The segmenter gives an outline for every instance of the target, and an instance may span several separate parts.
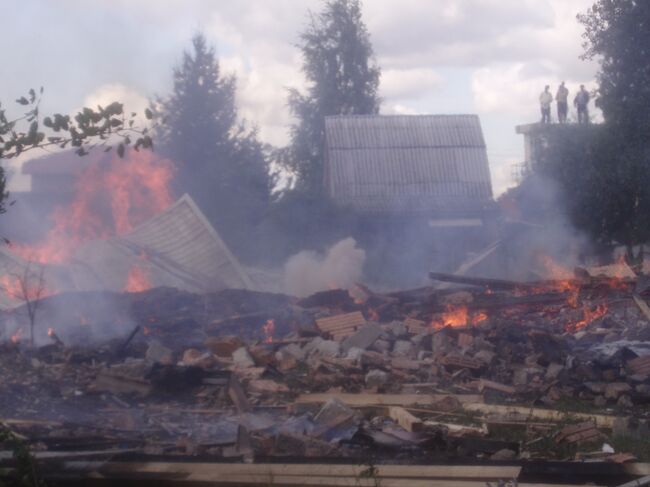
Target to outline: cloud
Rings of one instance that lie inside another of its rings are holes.
[[[95,109],[97,105],[106,106],[110,103],[116,101],[123,104],[126,113],[136,112],[140,116],[148,106],[149,102],[148,98],[131,88],[120,83],[110,83],[101,86],[85,97],[83,104]]]
[[[443,82],[442,78],[434,70],[425,68],[412,68],[410,69],[391,69],[383,70],[381,78],[380,91],[382,97],[391,100],[397,100],[416,99],[429,94],[440,87]]]
[[[241,116],[258,125],[262,139],[280,146],[286,143],[291,120],[287,105],[286,87],[304,87],[300,53],[295,46],[308,21],[308,10],[319,11],[323,0],[218,0],[61,0],[3,0],[5,37],[13,41],[3,56],[3,65],[11,75],[0,77],[0,91],[7,100],[19,96],[30,87],[46,86],[43,112],[58,111],[69,112],[79,107],[87,93],[138,100],[168,93],[172,88],[172,68],[179,64],[183,50],[189,49],[192,34],[201,29],[215,46],[225,72],[235,72],[238,78],[238,103]],[[597,65],[580,61],[582,28],[575,19],[576,13],[586,10],[594,0],[389,0],[365,0],[363,14],[382,71],[381,94],[384,100],[383,113],[435,113],[442,108],[451,113],[456,105],[467,111],[472,105],[464,102],[473,96],[473,107],[480,115],[498,113],[509,118],[511,126],[537,119],[537,97],[544,84],[553,84],[565,79],[572,86],[593,80]],[[487,143],[491,151],[513,145],[514,133],[494,133]],[[447,78],[449,70],[463,71],[464,80]]]

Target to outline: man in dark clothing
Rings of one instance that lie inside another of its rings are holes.
[[[574,105],[577,109],[578,117],[578,123],[588,124],[589,120],[588,105],[590,100],[590,96],[584,85],[580,85],[580,91],[576,95],[574,101]]]
[[[566,123],[568,110],[568,99],[569,91],[565,86],[565,82],[563,81],[560,86],[559,86],[555,97],[557,102],[557,107],[558,119],[559,123]]]

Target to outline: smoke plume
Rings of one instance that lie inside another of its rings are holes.
[[[350,237],[340,241],[328,249],[324,255],[313,251],[303,251],[289,258],[285,266],[285,291],[290,294],[301,297],[309,295],[316,292],[330,289],[349,288],[362,277],[362,271],[366,256],[365,250],[357,248],[357,242]]]

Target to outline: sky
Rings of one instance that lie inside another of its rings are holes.
[[[309,10],[317,12],[323,4],[322,0],[2,0],[4,45],[0,70],[0,99],[5,107],[32,87],[45,87],[42,112],[72,112],[83,106],[122,100],[128,111],[142,111],[151,97],[171,93],[173,67],[179,64],[183,50],[188,50],[193,34],[202,30],[218,54],[223,72],[237,74],[237,99],[240,116],[259,127],[260,138],[279,147],[286,144],[292,119],[286,105],[288,87],[304,88],[298,35],[306,28]],[[515,125],[539,121],[538,95],[548,83],[554,93],[560,81],[566,80],[571,100],[580,83],[594,88],[597,64],[579,59],[582,50],[582,28],[575,15],[588,9],[594,0],[364,0],[363,14],[382,73],[380,88],[383,114],[450,114],[475,113],[480,116],[486,142],[495,196],[514,184],[513,167],[523,161],[523,137],[515,133]],[[17,177],[11,182],[14,191],[26,183],[24,178]]]

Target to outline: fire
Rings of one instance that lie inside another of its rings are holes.
[[[49,327],[47,333],[49,337],[52,337],[54,335],[54,331],[52,327]]]
[[[465,306],[458,306],[448,305],[445,312],[438,318],[433,320],[431,324],[432,328],[441,328],[447,326],[456,327],[475,326],[488,318],[487,314],[483,312],[479,312],[476,314],[470,315],[468,308]]]
[[[486,313],[482,312],[480,312],[472,316],[472,317],[470,321],[473,326],[477,325],[483,321],[487,320],[488,317]]]
[[[367,312],[368,316],[368,319],[371,321],[379,322],[380,320],[379,314],[378,313],[375,309],[371,308],[368,308]]]
[[[275,323],[273,319],[270,319],[266,321],[266,322],[262,327],[263,332],[265,336],[265,342],[268,343],[273,343],[273,336],[275,329]]]
[[[4,275],[0,277],[0,288],[5,295],[10,298],[23,301],[40,299],[48,296],[52,293],[45,288],[42,283],[36,283],[32,284],[30,276],[26,276],[23,280],[19,276]]]
[[[18,328],[11,337],[10,339],[12,343],[16,344],[21,340],[23,332],[23,330],[22,328]]]
[[[550,256],[544,255],[538,255],[537,259],[540,263],[546,272],[549,278],[557,280],[571,280],[574,276],[573,272],[555,262]]]
[[[18,278],[7,275],[0,276],[0,286],[7,297],[14,299],[23,299],[22,287]]]
[[[567,302],[572,308],[577,308],[579,304],[579,298],[581,289],[580,282],[576,280],[573,272],[554,261],[550,256],[544,255],[537,255],[536,258],[543,268],[547,277],[553,281],[552,283],[546,283],[537,288],[533,289],[533,293],[542,293],[551,291],[563,293],[568,293]]]
[[[128,158],[123,159],[116,156],[107,164],[98,162],[88,167],[76,181],[74,199],[70,205],[56,208],[51,215],[54,225],[43,242],[35,245],[13,245],[14,252],[26,259],[42,263],[63,263],[68,261],[75,249],[84,242],[123,234],[131,230],[136,225],[165,209],[173,201],[170,185],[172,177],[172,162],[157,158],[150,151],[131,152]]]
[[[148,274],[145,269],[135,264],[129,271],[126,284],[123,291],[132,293],[146,291],[152,287]]]
[[[575,323],[568,324],[565,329],[568,332],[574,333],[582,329],[595,320],[602,317],[607,313],[608,309],[607,305],[603,304],[600,304],[593,310],[586,306],[583,309],[583,319]]]

